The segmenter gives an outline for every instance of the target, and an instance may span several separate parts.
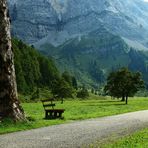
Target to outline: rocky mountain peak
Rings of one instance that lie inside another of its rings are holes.
[[[103,26],[111,32],[115,34],[119,35],[129,41],[128,43],[132,43],[136,41],[143,46],[147,46],[148,38],[148,4],[141,0],[105,0],[18,0],[8,0],[10,8],[10,13],[12,17],[12,34],[18,37],[31,44],[34,44],[38,46],[47,42],[57,46],[72,38],[82,36],[88,34],[88,33],[98,29],[100,25]]]

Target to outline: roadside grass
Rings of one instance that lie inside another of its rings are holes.
[[[53,120],[45,120],[44,117],[44,110],[42,105],[40,102],[36,103],[23,103],[22,105],[25,111],[26,116],[29,120],[26,122],[20,123],[22,122],[16,123],[16,124],[11,121],[7,119],[3,122],[0,123],[0,134],[17,131],[30,129],[48,126],[51,125],[66,123],[76,120],[80,120],[94,118],[107,116],[120,114],[130,112],[142,110],[147,110],[148,108],[148,98],[137,97],[129,99],[129,104],[127,105],[123,102],[117,100],[113,100],[109,97],[108,97],[91,96],[90,99],[84,100],[68,100],[63,103],[65,104],[61,104],[59,100],[56,103],[56,108],[64,108],[65,110],[64,114],[64,118],[63,120],[59,119]]]
[[[110,143],[100,147],[103,148],[148,148],[148,128],[143,130],[142,130],[135,133],[134,134],[127,137],[125,137],[115,142]]]

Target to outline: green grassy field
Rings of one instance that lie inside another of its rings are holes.
[[[65,109],[64,118],[63,120],[59,119],[55,120],[44,120],[44,110],[41,103],[24,103],[22,104],[26,115],[29,120],[29,121],[21,123],[14,124],[9,120],[5,120],[4,122],[0,123],[0,134],[17,131],[30,129],[47,126],[52,125],[65,123],[70,122],[74,120],[80,120],[84,119],[100,117],[114,115],[130,112],[141,110],[147,110],[148,108],[148,98],[130,98],[129,100],[129,104],[127,105],[126,106],[124,102],[121,102],[117,100],[112,100],[109,98],[95,96],[91,96],[92,99],[86,100],[73,100],[65,101],[64,104],[60,104],[60,102],[56,102],[57,109],[58,108],[63,108]]]
[[[146,129],[145,129],[141,131],[137,132],[134,134],[130,136],[126,137],[125,137],[121,139],[116,142],[111,143],[103,146],[100,148],[148,148],[148,128]]]

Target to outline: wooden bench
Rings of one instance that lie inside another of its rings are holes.
[[[55,103],[53,103],[54,99],[52,98],[53,99],[42,100],[42,102],[45,112],[45,119],[51,119],[62,118],[62,114],[63,114],[65,110],[63,109],[54,109],[55,105]]]

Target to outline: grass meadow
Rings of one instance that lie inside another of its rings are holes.
[[[129,99],[129,104],[127,105],[119,100],[113,100],[109,97],[101,97],[93,95],[89,99],[85,100],[70,100],[64,101],[64,105],[63,103],[62,105],[60,101],[55,102],[56,104],[56,108],[61,108],[65,109],[64,115],[64,119],[46,120],[44,118],[45,115],[43,107],[41,102],[35,103],[23,103],[22,105],[24,109],[26,116],[28,120],[29,121],[25,122],[14,123],[8,119],[7,119],[3,122],[0,123],[0,134],[1,134],[18,131],[25,130],[42,127],[58,124],[66,123],[71,122],[75,120],[81,120],[93,118],[115,115],[130,112],[142,110],[147,110],[148,108],[148,98],[137,97]]]

